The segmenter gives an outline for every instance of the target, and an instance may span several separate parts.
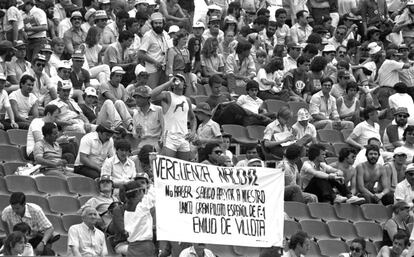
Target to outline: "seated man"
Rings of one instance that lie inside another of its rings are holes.
[[[215,257],[215,255],[211,250],[207,249],[205,244],[203,243],[194,243],[192,246],[182,250],[182,251],[179,256],[180,257],[202,256],[205,257]]]
[[[211,89],[211,93],[208,97],[206,101],[210,106],[213,110],[218,104],[231,101],[231,96],[227,93],[222,92],[221,88],[223,87],[222,82],[223,84],[223,80],[220,75],[215,74],[210,77],[208,83]]]
[[[110,81],[100,86],[100,91],[99,100],[101,107],[97,119],[97,123],[98,125],[105,121],[110,121],[115,128],[122,124],[128,131],[132,131],[132,118],[128,108],[125,103],[128,99],[128,95],[125,87],[121,83],[123,76],[126,72],[119,66],[114,66],[111,70]]]
[[[3,129],[18,128],[18,124],[15,121],[14,114],[10,103],[8,94],[4,88],[6,84],[6,78],[4,74],[0,74],[0,110],[5,109],[7,114],[8,114],[9,119],[5,120],[0,117],[0,129]]]
[[[234,166],[239,167],[247,167],[249,160],[256,158],[258,158],[257,144],[246,145],[246,155],[245,153],[246,159],[238,161],[236,165]]]
[[[356,170],[356,185],[357,193],[364,197],[367,203],[377,203],[381,201],[384,205],[393,204],[393,195],[390,189],[390,182],[384,167],[377,163],[380,153],[379,147],[375,145],[368,145],[366,148],[366,157],[367,161],[357,165]],[[374,185],[378,182],[377,188],[374,188]]]
[[[317,143],[317,132],[315,126],[309,122],[309,121],[311,117],[307,109],[306,108],[302,108],[298,110],[297,117],[297,121],[296,123],[292,125],[293,134],[296,136],[296,140],[299,140],[303,141],[303,145],[306,145],[312,143],[314,144]]]
[[[289,90],[290,100],[293,101],[307,102],[310,94],[309,86],[309,77],[308,73],[310,65],[310,61],[303,56],[299,56],[297,60],[297,68],[290,70],[286,71],[284,79],[284,86]]]
[[[339,203],[343,202],[352,203],[360,203],[363,199],[352,195],[345,184],[343,183],[344,179],[343,172],[340,170],[326,164],[325,159],[326,151],[324,146],[319,144],[312,144],[308,150],[308,156],[309,160],[304,162],[301,169],[302,187],[305,192],[315,194],[318,198],[319,202],[324,202]],[[333,188],[337,189],[339,193],[334,192]]]
[[[20,192],[16,192],[11,194],[9,202],[11,204],[5,208],[2,213],[2,219],[7,225],[8,231],[12,231],[12,228],[17,224],[23,222],[27,223],[31,229],[31,238],[29,242],[33,247],[37,255],[50,255],[51,248],[51,244],[50,239],[52,239],[54,230],[53,226],[47,218],[40,207],[38,205],[31,203],[26,203],[26,197],[24,193]]]
[[[404,131],[408,125],[408,120],[409,114],[407,108],[403,107],[400,107],[395,110],[394,115],[394,119],[392,123],[386,127],[385,132],[384,130],[383,140],[384,146],[387,151],[392,151],[397,147],[399,147],[403,145],[403,139],[402,141]]]
[[[48,104],[59,106],[58,107],[60,110],[57,120],[58,124],[62,126],[64,131],[71,131],[83,133],[90,129],[89,122],[87,118],[83,114],[82,110],[76,102],[70,97],[70,93],[73,88],[71,83],[67,81],[58,82],[58,86],[57,88],[59,97]]]
[[[78,155],[75,161],[75,165],[74,169],[75,173],[95,179],[96,178],[100,177],[101,169],[103,163],[106,158],[111,157],[115,154],[114,143],[112,137],[115,132],[111,127],[110,122],[106,121],[98,126],[95,132],[91,132],[83,136],[80,142]]]
[[[134,179],[136,175],[136,171],[135,164],[129,157],[131,153],[131,146],[129,141],[122,139],[114,142],[116,154],[111,157],[106,159],[103,164],[101,171],[101,176],[111,176],[113,183],[114,187],[119,187],[125,184]]]
[[[69,228],[68,235],[68,250],[71,256],[105,256],[108,254],[107,250],[106,241],[104,233],[95,227],[96,224],[99,220],[99,216],[98,211],[91,207],[86,207],[82,212],[82,223],[73,225]]]
[[[413,191],[414,183],[414,164],[409,164],[406,169],[405,172],[405,179],[397,184],[394,195],[395,201],[405,201],[405,202],[410,204],[413,202],[414,198],[414,189]]]
[[[330,93],[333,83],[330,78],[322,78],[321,81],[322,90],[312,95],[310,102],[309,109],[310,113],[314,120],[314,124],[317,129],[354,129],[354,124],[350,121],[341,121],[337,110],[336,99]]]
[[[18,124],[20,129],[28,129],[30,124],[33,119],[39,117],[39,112],[38,110],[39,104],[36,96],[32,93],[35,80],[33,76],[27,75],[23,75],[20,81],[20,89],[12,92],[9,96],[11,107],[13,111],[16,123]]]
[[[97,180],[99,195],[93,197],[88,200],[80,209],[78,213],[82,213],[85,209],[89,207],[94,208],[98,213],[101,219],[97,222],[96,226],[100,228],[100,229],[104,231],[110,223],[112,219],[108,209],[111,204],[115,202],[119,202],[119,199],[112,193],[114,192],[113,181],[111,177],[107,175],[103,175]]]
[[[352,194],[356,194],[356,171],[354,167],[353,168],[354,161],[355,163],[356,152],[353,148],[347,147],[345,147],[340,150],[338,158],[338,162],[335,163],[331,165],[333,167],[338,169],[342,171],[344,175],[344,184],[346,185],[350,185],[350,190]]]
[[[385,163],[384,166],[386,170],[388,176],[390,180],[390,188],[391,192],[395,192],[396,187],[398,183],[402,182],[405,178],[406,174],[407,163],[406,165],[407,154],[404,151],[400,150],[394,152],[393,159]]]
[[[394,237],[393,239],[392,246],[388,246],[386,245],[382,247],[378,253],[377,257],[407,257],[412,256],[413,250],[414,248],[412,247],[408,250],[406,249],[409,244],[409,239],[405,232],[398,232]]]
[[[368,139],[367,144],[364,148],[357,153],[355,161],[353,165],[354,169],[358,164],[360,164],[366,161],[366,147],[369,145],[374,145],[378,146],[380,150],[380,154],[379,158],[377,162],[378,164],[383,165],[385,164],[384,159],[384,158],[388,158],[388,155],[391,153],[386,152],[382,149],[380,140],[378,138],[374,137]],[[386,156],[383,155],[385,154]]]
[[[42,129],[43,139],[35,143],[33,152],[35,163],[43,166],[41,170],[43,174],[48,175],[59,176],[65,178],[68,176],[75,175],[75,174],[68,172],[65,165],[69,163],[73,164],[76,157],[69,153],[62,154],[62,149],[56,141],[58,137],[58,129],[55,123],[48,122],[43,125]]]

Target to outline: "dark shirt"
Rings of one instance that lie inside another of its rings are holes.
[[[82,68],[81,69],[81,73],[79,77],[78,77],[74,71],[71,71],[70,75],[70,79],[72,83],[74,89],[82,89],[82,87],[85,83],[89,83],[90,81],[90,75],[88,71]]]
[[[97,117],[95,111],[91,109],[84,104],[79,104],[80,107],[83,113],[89,121],[90,123],[94,123],[95,122]]]

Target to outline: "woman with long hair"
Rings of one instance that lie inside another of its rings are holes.
[[[201,43],[200,39],[194,37],[190,39],[189,39],[187,48],[188,48],[189,53],[189,57],[192,68],[191,72],[195,74],[199,77],[201,77]],[[200,74],[200,76],[197,75]]]
[[[102,54],[106,48],[99,44],[100,35],[98,28],[94,26],[89,29],[86,37],[85,42],[81,47],[83,50],[87,63],[88,62],[90,77],[98,80],[101,84],[105,83],[109,80],[110,74],[110,67],[107,65],[102,63]]]
[[[274,99],[278,100],[289,101],[289,93],[283,86],[283,70],[284,68],[283,63],[283,59],[279,57],[274,57],[266,63],[264,67],[259,70],[256,78],[259,84],[259,88],[258,97],[263,100],[270,99]]]
[[[221,54],[219,54],[217,50],[218,50],[219,44],[217,39],[215,38],[209,38],[205,41],[201,54],[201,64],[202,68],[203,76],[208,77],[209,77],[216,74],[221,75],[223,75],[224,69],[224,60]]]

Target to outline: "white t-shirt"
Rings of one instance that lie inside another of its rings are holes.
[[[237,100],[237,104],[246,109],[256,114],[260,113],[259,112],[259,109],[264,101],[257,97],[258,98],[254,99],[248,95],[241,95]]]
[[[99,53],[101,52],[102,48],[103,47],[99,44],[96,44],[96,45],[90,48],[87,47],[85,43],[85,54],[86,60],[88,63],[89,67],[94,67],[98,65],[99,64],[98,59]]]
[[[369,139],[374,137],[381,141],[380,131],[380,127],[378,123],[374,123],[374,127],[369,124],[365,121],[360,123],[356,126],[352,132],[352,134],[356,136],[357,137],[355,141],[360,144],[364,146],[367,145]]]
[[[30,155],[33,151],[35,143],[33,133],[37,131],[38,133],[39,131],[41,135],[41,139],[43,139],[42,128],[43,127],[45,123],[43,120],[43,118],[37,118],[33,119],[29,127],[27,136],[27,140],[26,151],[27,155]]]
[[[37,97],[32,93],[30,93],[28,97],[24,96],[21,92],[21,88],[20,90],[14,91],[9,95],[9,100],[11,101],[12,100],[16,101],[19,115],[24,118],[28,118],[29,117],[29,113],[31,109],[36,102],[37,101]]]
[[[404,63],[402,62],[397,61],[393,60],[385,60],[381,66],[378,72],[378,81],[380,86],[384,86],[393,87],[396,83],[400,82],[399,77],[399,71],[403,69]]]

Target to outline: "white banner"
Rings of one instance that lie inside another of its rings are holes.
[[[283,212],[284,184],[284,175],[282,170],[256,167],[223,167],[187,162],[177,159],[159,155],[153,162],[153,171],[155,179],[157,239],[171,241],[256,247],[282,246],[284,218]]]

